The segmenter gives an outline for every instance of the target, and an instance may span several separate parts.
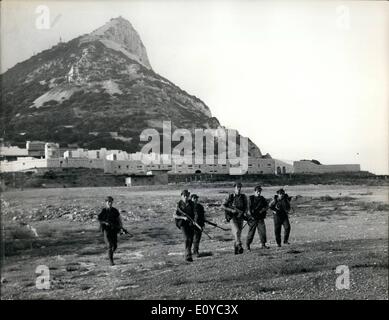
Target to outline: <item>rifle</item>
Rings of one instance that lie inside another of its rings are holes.
[[[292,213],[293,215],[295,212],[295,211],[291,204],[292,203],[290,203],[293,198],[293,196],[288,196],[290,195],[286,194],[286,198],[287,198],[289,203],[290,209],[288,213],[288,214]]]
[[[270,204],[272,204],[273,208],[269,207],[273,212],[273,214],[276,214],[277,210],[277,208],[276,206],[278,202],[278,198],[279,198],[276,194]],[[286,212],[289,214],[291,210],[294,214],[294,208],[290,205],[290,201],[291,201],[293,197],[288,195],[289,194],[285,194],[285,196],[289,204],[290,209]]]
[[[244,224],[242,227],[241,231],[243,231],[243,230],[246,226],[246,224],[247,226],[249,222],[249,218]]]
[[[211,222],[207,220],[204,220],[204,222],[213,226],[221,229],[225,231],[229,231],[229,229],[224,228],[220,226],[215,223]]]
[[[247,220],[245,224],[243,225],[242,230],[243,230],[248,223],[250,219],[255,219],[251,214],[250,212],[250,214],[247,218]],[[259,212],[261,213],[266,212],[268,210],[268,206],[266,207],[265,207]],[[254,208],[253,212],[254,212],[259,208],[260,204],[260,203]]]
[[[241,217],[245,220],[247,220],[247,218],[242,210],[235,208],[228,207],[224,207],[224,211],[225,210],[233,214],[236,214],[236,212],[238,216],[243,216]]]
[[[121,234],[127,234],[131,237],[133,236],[128,230],[123,227],[118,228],[120,229],[115,229],[119,231],[116,232]],[[113,226],[109,222],[105,221],[100,221],[100,226],[103,227],[101,226],[106,226],[106,228],[108,228],[112,230]]]
[[[194,221],[191,217],[187,215],[184,211],[177,207],[177,210],[186,217],[189,221],[191,223],[202,232],[208,236],[210,240],[211,239],[212,239],[210,235],[206,233],[200,225]]]
[[[266,212],[269,208],[269,203],[268,205],[266,198],[265,200],[267,204],[267,206],[262,208],[259,213],[260,214],[262,214]],[[259,202],[257,206],[252,210],[254,212],[259,209],[259,208],[261,204],[261,202]],[[248,220],[250,220],[250,218],[254,218],[251,213],[249,207],[250,216],[249,214]]]

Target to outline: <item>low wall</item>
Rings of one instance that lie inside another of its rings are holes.
[[[31,169],[40,168],[47,168],[48,164],[47,163],[47,159],[37,159],[25,158],[25,159],[13,161],[1,161],[0,164],[0,172],[12,172],[23,171]]]
[[[329,173],[352,172],[359,172],[360,170],[360,165],[358,164],[351,164],[329,165],[325,165],[321,164],[321,165],[316,164],[309,161],[295,161],[293,166],[294,168],[294,173]]]

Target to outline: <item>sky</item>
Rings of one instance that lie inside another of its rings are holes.
[[[58,43],[60,36],[63,42],[90,32],[117,16],[128,19],[138,32],[146,48],[153,70],[205,102],[222,124],[229,128],[234,128],[257,144],[263,153],[269,153],[275,158],[286,160],[316,159],[325,164],[361,164],[361,169],[380,174],[389,174],[389,3],[384,1],[304,1],[294,2],[199,0],[181,1],[175,0],[121,1],[30,1],[5,0],[1,2],[1,72]],[[42,14],[42,4],[49,9],[50,25],[48,29],[37,28],[36,22]]]

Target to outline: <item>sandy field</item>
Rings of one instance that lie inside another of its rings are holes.
[[[172,186],[168,188],[142,187],[34,189],[1,193],[2,237],[1,299],[388,299],[388,187],[327,185],[301,185],[285,187],[292,200],[293,211],[290,218],[292,228],[290,244],[277,249],[274,239],[272,212],[269,211],[266,221],[269,250],[259,248],[259,238],[256,234],[251,252],[246,251],[241,255],[234,255],[232,235],[228,232],[207,225],[205,230],[213,239],[203,236],[200,246],[201,256],[190,263],[183,261],[184,249],[182,235],[175,225],[172,216],[182,188],[186,188],[200,196],[200,201],[205,206],[207,219],[229,228],[224,219],[224,213],[220,206],[232,188],[222,187]],[[104,198],[108,195],[115,197],[114,206],[120,211],[125,226],[134,236],[120,235],[115,267],[110,266],[96,217],[104,205]],[[48,268],[50,289],[37,289],[37,267],[42,265]],[[341,264],[349,269],[349,287],[341,289],[336,286],[339,275],[336,271]],[[270,199],[279,187],[270,187],[263,190],[263,195]],[[252,188],[243,188],[243,193],[252,194]],[[242,238],[244,244],[248,228],[245,227]]]

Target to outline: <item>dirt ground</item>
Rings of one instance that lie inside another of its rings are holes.
[[[275,247],[272,215],[269,211],[266,221],[269,250],[259,248],[259,239],[256,234],[251,252],[246,251],[241,255],[234,255],[231,233],[207,225],[206,230],[213,239],[203,236],[200,248],[202,256],[189,263],[184,261],[182,235],[175,225],[172,216],[181,191],[177,186],[161,190],[155,187],[150,189],[117,187],[41,189],[7,192],[1,194],[2,236],[1,299],[388,299],[388,187],[326,185],[286,186],[287,193],[292,196],[291,233],[291,244],[280,248]],[[125,226],[134,236],[120,236],[115,266],[110,267],[96,217],[103,206],[106,194],[115,197],[114,205],[121,213]],[[198,194],[205,207],[207,218],[229,229],[220,206],[232,188],[189,187],[190,191]],[[45,290],[36,288],[36,268],[41,265],[48,266],[50,274],[50,288]],[[349,269],[350,289],[340,289],[335,286],[340,274],[335,271],[342,264]],[[271,199],[277,187],[264,188],[263,195]],[[252,194],[252,188],[243,188],[243,193]],[[247,227],[243,231],[242,239],[245,243]]]

